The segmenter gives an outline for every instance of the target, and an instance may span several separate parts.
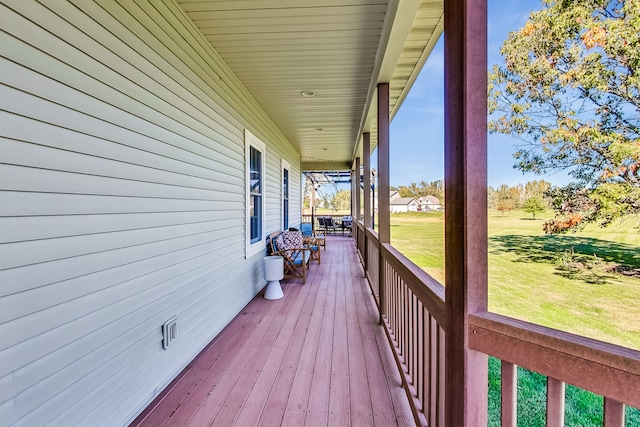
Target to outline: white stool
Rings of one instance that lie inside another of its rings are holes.
[[[266,299],[273,300],[282,298],[284,295],[279,281],[283,279],[284,275],[283,270],[283,258],[280,256],[268,256],[264,258],[264,274],[265,278],[268,282],[264,297]]]

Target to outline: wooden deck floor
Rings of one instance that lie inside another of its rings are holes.
[[[382,329],[377,323],[377,312],[351,237],[329,236],[320,266],[313,262],[305,286],[298,280],[281,281],[285,297],[276,301],[266,301],[259,294],[241,313],[131,425],[137,426],[326,426],[376,426],[413,425],[410,407],[400,383],[400,377]]]

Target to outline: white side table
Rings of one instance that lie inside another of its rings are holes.
[[[279,281],[283,279],[284,275],[283,270],[283,258],[280,256],[266,256],[264,259],[264,272],[265,278],[268,282],[264,297],[266,299],[273,300],[282,298],[284,295]]]

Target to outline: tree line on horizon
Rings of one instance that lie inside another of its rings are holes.
[[[520,183],[513,186],[503,184],[497,187],[488,187],[487,195],[488,199],[488,207],[499,211],[503,213],[515,209],[523,209],[524,211],[532,214],[534,219],[536,214],[544,212],[548,208],[553,207],[553,199],[551,191],[552,187],[551,183],[544,180],[534,180],[524,183]],[[433,196],[437,198],[444,204],[445,193],[444,192],[444,180],[437,180],[429,182],[423,181],[419,183],[412,182],[408,185],[393,186],[389,187],[391,191],[398,191],[399,195],[404,198],[411,198],[416,199],[427,196]]]
[[[544,180],[535,180],[522,184],[511,186],[503,184],[495,188],[489,186],[487,191],[488,203],[488,207],[498,210],[504,215],[504,212],[516,209],[522,209],[526,212],[531,213],[534,219],[536,214],[541,213],[554,204],[550,192],[552,184]]]
[[[390,186],[390,191],[398,191],[400,197],[407,198],[413,198],[417,200],[419,197],[433,196],[439,199],[441,203],[444,203],[444,182],[442,179],[429,182],[423,181],[419,183],[412,182],[407,186],[403,185],[399,186]]]
[[[532,214],[534,219],[536,214],[541,213],[553,206],[553,198],[551,194],[552,184],[544,180],[535,180],[510,186],[505,183],[495,188],[490,186],[487,192],[489,208],[495,209],[503,213],[515,209],[521,209]],[[419,183],[412,182],[408,185],[390,186],[390,191],[397,191],[401,197],[417,199],[421,197],[432,196],[438,198],[444,205],[444,181],[441,179],[429,182],[423,181]],[[351,195],[349,190],[339,190],[334,193],[330,192],[319,192],[316,196],[316,206],[337,211],[350,210]],[[304,208],[309,208],[309,200],[305,198]]]

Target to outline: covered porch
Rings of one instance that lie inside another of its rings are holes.
[[[625,405],[640,407],[640,352],[508,318],[487,310],[487,6],[485,0],[340,0],[305,2],[286,0],[165,0],[159,1],[69,0],[56,2],[16,1],[1,4],[2,173],[1,268],[0,418],[6,425],[127,425],[134,418],[133,425],[366,425],[479,426],[487,424],[487,358],[493,356],[502,360],[501,425],[517,425],[517,367],[524,367],[548,377],[546,425],[564,426],[564,384],[572,384],[603,396],[605,426],[623,426]],[[389,201],[389,125],[433,47],[445,32],[445,289],[391,246]],[[320,265],[312,263],[308,282],[284,281],[284,300],[262,301],[264,242],[270,232],[300,225],[302,171],[347,170],[352,182],[353,237],[331,236]],[[378,222],[374,228],[370,178],[374,166],[378,175]],[[170,319],[178,319],[180,336],[170,347],[163,332]],[[377,146],[377,165],[371,165],[371,151]]]
[[[358,258],[353,239],[345,236],[328,236],[328,249],[323,251],[323,264],[312,263],[306,285],[299,280],[282,280],[285,297],[274,301],[265,300],[260,293],[131,425],[138,426],[238,425],[287,426],[316,425],[343,426],[402,426],[414,424],[412,411],[402,386],[402,380],[379,319],[372,293]]]

